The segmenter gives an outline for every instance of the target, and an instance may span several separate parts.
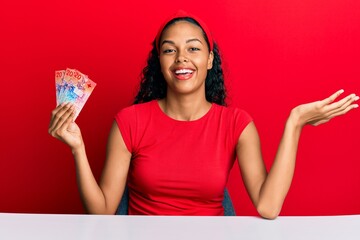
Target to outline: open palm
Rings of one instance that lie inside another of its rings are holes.
[[[299,120],[301,125],[309,124],[315,126],[325,123],[329,121],[335,117],[345,114],[351,110],[358,107],[358,104],[353,103],[360,98],[354,94],[351,94],[344,98],[336,102],[333,102],[345,91],[340,90],[325,99],[318,101],[300,105],[292,110],[299,116]]]

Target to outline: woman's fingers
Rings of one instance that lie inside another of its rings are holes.
[[[52,114],[52,118],[51,123],[49,129],[49,133],[53,136],[55,137],[57,134],[57,130],[61,128],[64,125],[68,125],[67,122],[72,120],[71,115],[74,111],[74,107],[72,104],[68,103],[66,104],[58,109],[58,108],[55,109]]]
[[[67,131],[69,126],[73,120],[74,116],[75,116],[75,112],[73,110],[75,109],[72,107],[68,110],[72,110],[71,111],[67,111],[64,115],[66,115],[66,117],[64,117],[64,119],[63,123],[59,126],[58,131],[58,135],[62,136],[65,131]]]
[[[53,110],[52,115],[51,122],[48,130],[50,135],[59,140],[65,143],[73,149],[80,147],[83,143],[80,129],[74,121],[75,116],[76,114],[75,107],[72,103],[68,103],[59,106]]]
[[[54,122],[56,114],[67,104],[70,104],[68,103],[61,103],[63,104],[59,104],[51,113],[51,118],[49,126],[49,130],[51,128]]]
[[[70,117],[74,110],[74,106],[73,105],[69,105],[69,107],[63,111],[61,116],[58,117],[58,120],[55,126],[56,129],[58,129],[62,127],[64,125],[66,125],[67,119],[68,121]]]
[[[301,105],[297,107],[297,111],[300,116],[300,121],[304,124],[310,124],[316,126],[320,124],[324,123],[337,116],[345,114],[351,110],[358,107],[358,104],[355,104],[355,101],[359,100],[359,96],[356,96],[356,94],[351,94],[338,101],[334,102],[338,96],[342,94],[344,90],[339,90],[326,99],[319,101]]]
[[[57,106],[51,113],[51,120],[50,125],[53,125],[53,122],[57,120],[59,118],[57,118],[58,116],[63,114],[67,109],[71,107],[71,103],[69,102],[65,103],[63,103]]]
[[[329,116],[330,115],[336,112],[341,111],[342,111],[353,103],[359,99],[359,97],[354,94],[351,94],[339,101],[331,104],[326,107],[325,107],[327,112],[329,112]]]
[[[52,129],[54,129],[58,124],[62,116],[70,107],[70,103],[64,103],[60,105],[53,110],[51,116],[51,120],[49,128],[49,130]]]
[[[337,111],[335,111],[328,116],[329,120],[335,117],[346,114],[348,112],[353,109],[357,108],[358,106],[358,104],[348,104],[341,109]]]
[[[339,90],[333,94],[329,97],[321,101],[322,105],[325,106],[335,101],[335,99],[341,95],[344,91],[342,88],[341,90]]]
[[[338,101],[339,102],[332,103],[329,105],[323,106],[320,110],[318,117],[317,117],[313,120],[309,121],[310,124],[316,126],[321,124],[327,122],[333,118],[345,114],[351,110],[358,107],[358,104],[353,103],[358,100],[359,100],[359,96],[356,96],[355,94],[351,94],[346,97]]]

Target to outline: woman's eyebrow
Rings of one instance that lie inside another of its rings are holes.
[[[173,41],[169,40],[164,40],[163,42],[162,40],[161,46],[167,43],[170,44],[174,45],[175,43]]]
[[[197,38],[194,38],[186,40],[186,44],[187,43],[195,41],[200,42],[202,44],[203,44],[201,40]],[[163,40],[161,44],[161,46],[167,43],[170,44],[175,45],[175,42],[170,40]]]
[[[195,41],[200,42],[202,44],[203,44],[201,40],[197,38],[191,38],[193,39],[189,39],[185,42],[187,43]]]

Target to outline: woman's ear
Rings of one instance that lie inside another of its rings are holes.
[[[212,68],[213,64],[214,55],[213,51],[210,51],[208,59],[207,69],[210,70]]]

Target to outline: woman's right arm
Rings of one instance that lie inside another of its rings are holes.
[[[87,158],[84,144],[79,127],[73,122],[74,112],[74,108],[69,104],[64,105],[60,105],[52,112],[52,116],[49,128],[49,133],[54,137],[66,143],[71,149],[75,160],[77,179],[79,189],[83,204],[87,212],[93,214],[113,214],[115,213],[121,198],[125,187],[131,157],[131,153],[127,149],[116,123],[113,123],[109,136],[106,160],[101,179],[99,185],[92,172]]]

